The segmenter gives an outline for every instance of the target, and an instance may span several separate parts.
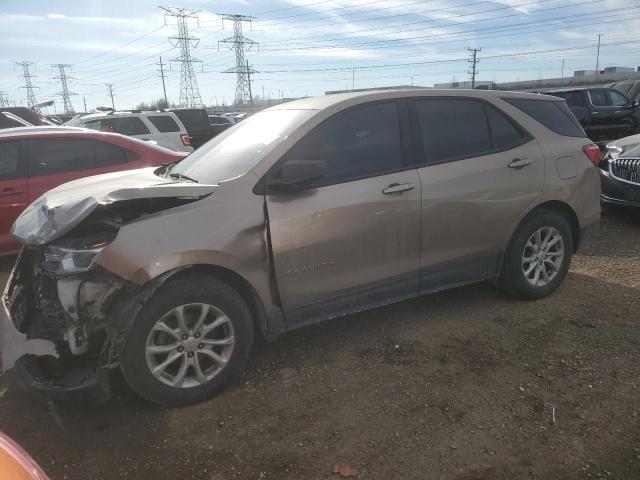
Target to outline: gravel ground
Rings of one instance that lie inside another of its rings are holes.
[[[166,410],[144,403],[123,387],[111,404],[96,408],[63,405],[22,390],[0,376],[0,428],[21,443],[54,479],[317,479],[336,478],[335,465],[347,465],[357,470],[360,478],[489,480],[598,478],[635,480],[640,478],[640,213],[632,211],[613,211],[604,217],[594,244],[575,257],[571,272],[562,287],[547,299],[534,302],[517,302],[484,283],[428,296],[330,322],[285,335],[273,344],[259,345],[242,380],[211,401],[189,408]]]

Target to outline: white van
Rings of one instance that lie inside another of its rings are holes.
[[[186,152],[192,152],[191,139],[185,127],[177,116],[171,112],[149,111],[115,111],[115,112],[91,114],[75,118],[64,124],[70,126],[77,126],[102,131],[118,133],[156,144],[175,151]]]

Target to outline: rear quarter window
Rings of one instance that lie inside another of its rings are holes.
[[[564,101],[550,101],[533,99],[513,98],[502,98],[507,102],[520,110],[550,130],[560,135],[574,137],[586,137],[586,134],[573,114]]]

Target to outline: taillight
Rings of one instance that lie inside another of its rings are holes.
[[[586,155],[596,167],[601,163],[602,157],[600,149],[597,145],[593,144],[590,144],[583,146],[583,151]]]
[[[187,134],[181,134],[180,137],[184,146],[190,146],[191,144],[191,139],[189,135]]]

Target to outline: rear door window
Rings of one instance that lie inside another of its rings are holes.
[[[607,106],[608,104],[606,92],[603,90],[589,90],[589,94],[591,101],[594,106]]]
[[[491,139],[487,119],[482,102],[462,99],[420,99],[414,101],[415,115],[422,145],[425,161],[432,164],[485,155],[492,151]]]
[[[119,118],[109,119],[111,129],[115,132],[118,133],[129,136],[142,135],[150,134],[150,131],[140,118],[136,117],[123,117]]]
[[[4,141],[0,143],[0,181],[5,180],[9,180],[23,177],[24,170],[20,164],[20,143],[16,141]]]
[[[124,163],[127,161],[125,149],[121,147],[111,144],[99,141],[90,141],[93,145],[93,159],[92,168],[108,167]]]
[[[533,99],[515,98],[504,98],[502,99],[514,106],[540,123],[550,130],[560,135],[575,137],[585,137],[586,135],[584,131],[575,117],[564,101],[549,101]]]
[[[385,102],[354,108],[330,118],[310,132],[285,155],[283,162],[292,161],[322,161],[326,163],[326,172],[324,177],[312,185],[314,187],[344,182],[379,175],[402,169],[402,147],[397,102]]]
[[[107,167],[124,163],[126,159],[125,151],[121,147],[94,140],[88,140],[73,138],[63,139],[29,140],[29,172],[31,176],[49,175],[81,170]]]
[[[149,121],[162,133],[173,132],[179,132],[180,130],[179,126],[171,116],[167,115],[159,115],[155,116],[148,116]]]

